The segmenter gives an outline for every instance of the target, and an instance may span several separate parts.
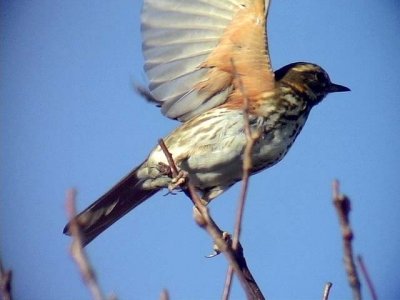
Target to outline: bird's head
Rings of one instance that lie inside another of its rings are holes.
[[[301,62],[297,62],[285,66],[275,72],[275,78],[277,82],[281,82],[286,84],[301,94],[306,94],[311,103],[309,103],[313,106],[317,104],[329,93],[350,91],[350,89],[344,86],[332,83],[326,71],[316,64]]]

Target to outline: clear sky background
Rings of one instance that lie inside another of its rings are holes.
[[[89,295],[68,253],[70,239],[60,233],[66,221],[64,193],[71,186],[78,189],[78,206],[81,210],[100,196],[131,169],[143,161],[156,142],[179,124],[161,116],[159,110],[141,99],[132,89],[132,82],[146,83],[141,50],[139,1],[3,1],[0,5],[0,109],[1,116],[0,254],[5,266],[14,270],[13,286],[16,299],[88,299]],[[295,61],[308,61],[320,64],[328,71],[333,81],[351,88],[352,92],[331,95],[312,111],[309,120],[287,157],[276,166],[252,178],[245,216],[242,240],[249,265],[264,293],[270,299],[320,299],[325,281],[334,282],[330,299],[350,299],[351,295],[342,263],[342,243],[337,218],[331,200],[331,183],[334,178],[340,179],[343,191],[351,197],[353,206],[351,219],[355,235],[354,252],[363,255],[381,299],[400,299],[400,293],[400,74],[400,5],[398,0],[306,1],[282,0],[271,3],[268,35],[274,69]],[[102,287],[107,294],[115,292],[120,299],[156,299],[163,288],[169,289],[172,299],[218,299],[221,294],[227,264],[223,256],[212,259],[203,258],[212,251],[210,238],[193,223],[191,203],[182,194],[164,197],[159,193],[105,232],[87,248]],[[212,203],[211,213],[223,229],[232,231],[238,190],[236,186]],[[243,299],[244,294],[236,281],[231,299]],[[370,299],[363,280],[364,299]]]

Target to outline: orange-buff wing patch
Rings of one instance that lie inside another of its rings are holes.
[[[196,0],[145,0],[142,15],[143,52],[145,59],[145,70],[149,80],[149,88],[152,95],[162,107],[162,111],[167,117],[185,121],[201,113],[224,103],[229,99],[234,101],[242,97],[238,80],[242,82],[244,91],[249,99],[274,88],[275,81],[269,58],[266,31],[266,17],[270,1],[258,0]]]

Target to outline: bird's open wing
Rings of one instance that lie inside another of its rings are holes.
[[[142,25],[143,51],[145,59],[145,68],[149,81],[149,88],[152,96],[162,107],[162,112],[167,116],[181,121],[185,121],[205,111],[224,103],[232,93],[238,92],[238,80],[234,79],[240,77],[247,97],[273,89],[274,85],[274,76],[269,59],[265,24],[270,0],[144,0],[142,15]]]

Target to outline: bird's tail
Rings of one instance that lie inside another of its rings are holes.
[[[130,173],[105,194],[79,214],[75,218],[79,225],[82,236],[82,243],[84,247],[88,244],[101,233],[131,210],[143,202],[157,192],[158,192],[158,189],[150,190],[141,189],[140,180],[137,176],[138,167]],[[70,221],[65,227],[63,233],[65,234],[70,235]]]

